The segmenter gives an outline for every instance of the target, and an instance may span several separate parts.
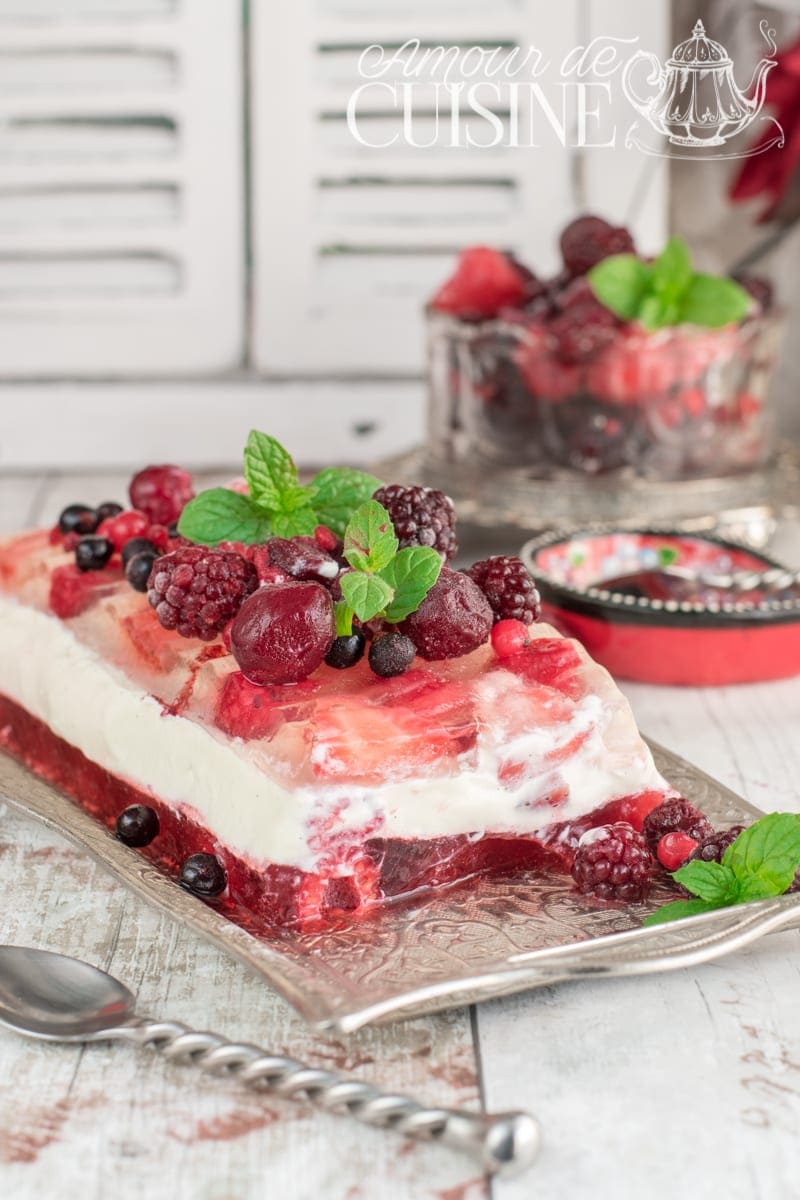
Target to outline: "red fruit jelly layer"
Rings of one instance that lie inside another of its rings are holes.
[[[187,856],[199,852],[215,853],[227,872],[228,888],[214,906],[254,934],[266,936],[288,926],[312,926],[344,917],[355,918],[412,893],[458,884],[484,872],[526,869],[568,871],[576,843],[585,830],[610,821],[626,820],[639,830],[647,813],[664,799],[660,792],[646,792],[617,800],[574,822],[554,825],[537,837],[491,834],[480,836],[458,835],[424,840],[371,838],[334,857],[323,873],[313,874],[282,864],[253,864],[216,840],[188,806],[174,807],[100,767],[13,701],[0,695],[0,747],[78,802],[86,811],[112,829],[120,813],[131,804],[145,804],[157,811],[160,829],[156,840],[139,852],[174,877]]]

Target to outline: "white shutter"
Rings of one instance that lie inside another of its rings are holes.
[[[204,372],[237,366],[243,353],[243,174],[241,9],[231,0],[0,0],[0,375],[101,375]]]
[[[636,219],[643,198],[649,200],[643,225],[649,241],[665,227],[665,182],[663,173],[623,150],[602,161],[599,151],[578,170],[578,155],[562,148],[553,136],[533,150],[414,150],[402,144],[383,151],[360,146],[346,124],[347,98],[360,81],[357,71],[358,54],[368,45],[400,46],[413,37],[434,45],[539,46],[555,64],[570,50],[598,33],[641,35],[641,44],[660,52],[668,0],[604,0],[596,7],[616,12],[607,32],[583,0],[435,0],[254,0],[253,6],[254,354],[258,367],[283,373],[416,372],[422,367],[421,304],[449,270],[456,250],[468,243],[487,243],[513,249],[544,271],[556,271],[556,234],[570,214],[585,205]],[[654,186],[640,195],[643,169],[654,175]],[[376,114],[369,137],[377,142],[383,118]]]

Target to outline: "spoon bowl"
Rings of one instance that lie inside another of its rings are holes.
[[[85,1041],[95,1035],[123,1025],[133,1017],[134,997],[124,985],[99,969],[76,959],[33,948],[0,946],[0,1023],[28,1036],[59,1041]]]

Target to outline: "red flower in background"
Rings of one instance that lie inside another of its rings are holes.
[[[768,102],[785,134],[785,147],[777,145],[759,154],[758,150],[774,138],[774,128],[767,131],[755,145],[755,154],[744,161],[730,188],[730,197],[734,202],[763,197],[769,201],[759,220],[765,222],[777,217],[791,220],[800,210],[800,38],[780,53],[769,83]]]

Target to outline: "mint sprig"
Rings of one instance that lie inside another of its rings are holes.
[[[709,328],[716,328],[740,322],[747,314],[752,304],[751,297],[737,282],[727,277],[695,273],[688,248],[682,238],[673,237],[658,258],[650,265],[632,254],[614,255],[598,263],[589,273],[588,278],[595,295],[600,302],[625,321],[637,321],[649,331],[682,324],[692,324]]]
[[[348,468],[325,468],[306,486],[300,484],[296,465],[290,454],[275,438],[258,431],[250,432],[244,454],[244,473],[248,488],[247,496],[224,488],[215,488],[202,492],[186,506],[179,521],[178,532],[190,541],[211,546],[227,541],[256,544],[273,535],[287,538],[312,535],[317,525],[324,525],[343,537],[350,515],[381,486],[381,481],[366,472]]]
[[[662,907],[644,920],[647,927],[737,904],[782,895],[790,888],[800,865],[800,815],[774,812],[742,832],[726,851],[721,863],[696,860],[688,863],[671,876],[697,898],[677,901]]]
[[[408,547],[398,550],[398,540],[388,511],[376,501],[370,500],[357,508],[348,522],[344,537],[344,556],[352,569],[339,576],[343,599],[336,606],[337,635],[344,636],[351,634],[354,615],[363,623],[379,617],[393,624],[399,623],[418,608],[438,579],[442,565],[441,555],[432,547]]]

